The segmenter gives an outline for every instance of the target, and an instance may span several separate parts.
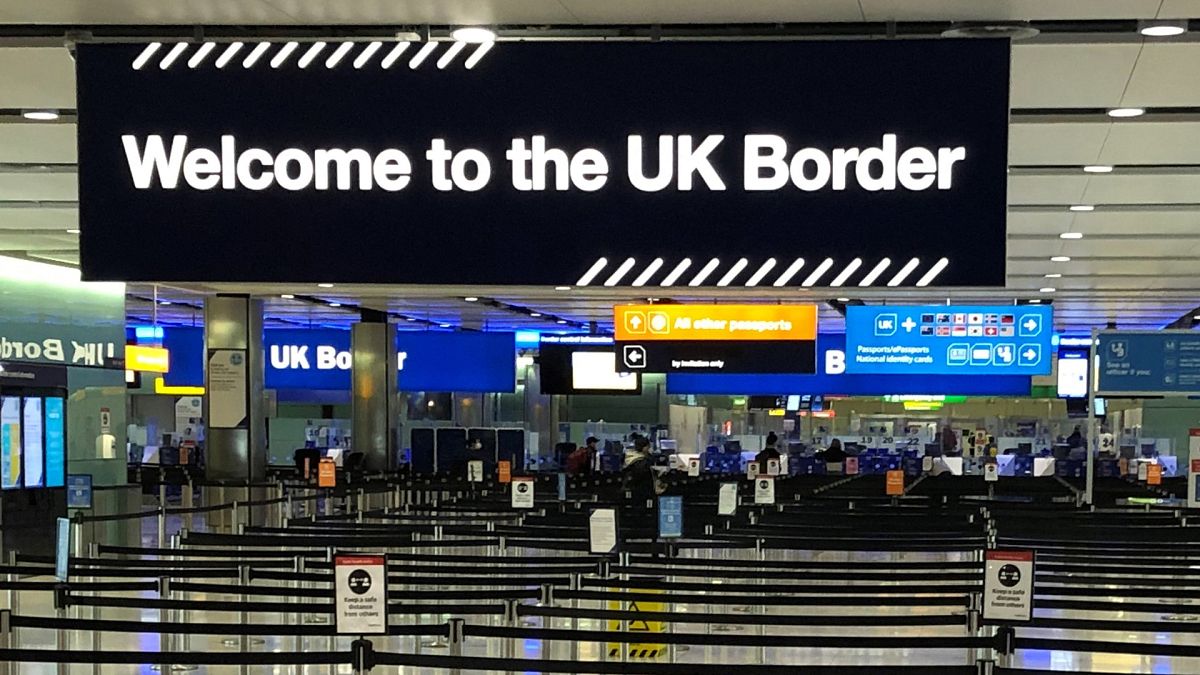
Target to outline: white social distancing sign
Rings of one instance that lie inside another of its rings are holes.
[[[731,516],[735,514],[737,508],[738,498],[738,483],[729,482],[720,484],[718,499],[718,515],[725,516]]]
[[[388,626],[386,560],[385,555],[373,554],[346,554],[334,556],[336,629],[337,634],[366,635],[386,634]]]
[[[511,504],[512,508],[530,509],[534,507],[534,481],[532,477],[524,477],[522,478],[513,478],[511,488]]]
[[[982,613],[985,620],[997,622],[1029,622],[1032,618],[1034,587],[1034,551],[990,550],[985,552],[985,581]]]
[[[755,481],[755,504],[775,504],[775,481],[774,477],[769,477],[759,476]]]
[[[697,458],[688,459],[687,474],[690,477],[698,477],[700,474],[700,460]]]

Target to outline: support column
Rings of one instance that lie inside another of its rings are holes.
[[[204,415],[206,427],[207,478],[243,484],[265,480],[267,461],[263,387],[264,363],[262,332],[263,302],[245,295],[218,295],[205,300],[205,333],[206,353]]]
[[[352,326],[351,335],[352,349],[352,451],[364,453],[363,467],[372,470],[394,470],[398,462],[398,421],[400,414],[398,391],[398,365],[395,326],[387,322],[386,313],[363,309],[360,321]]]

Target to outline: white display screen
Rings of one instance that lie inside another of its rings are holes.
[[[1058,363],[1058,380],[1057,389],[1059,397],[1068,398],[1081,398],[1087,396],[1087,382],[1088,360],[1084,358],[1059,358]]]
[[[0,397],[0,487],[7,488],[16,488],[21,486],[21,469],[22,465],[21,450],[22,439],[21,434],[21,422],[20,397]]]
[[[615,352],[580,351],[572,353],[572,387],[577,390],[620,391],[635,391],[638,386],[637,374],[616,372],[616,356]]]
[[[23,404],[23,458],[24,462],[23,481],[24,487],[29,488],[45,487],[44,462],[43,425],[43,400],[39,398],[25,398]]]

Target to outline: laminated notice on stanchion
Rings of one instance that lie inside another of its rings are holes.
[[[697,458],[688,459],[687,471],[687,475],[691,477],[698,477],[700,474],[700,460]]]
[[[664,538],[675,538],[682,537],[683,529],[682,496],[659,496],[659,537]]]
[[[612,508],[597,508],[592,511],[589,518],[589,552],[595,554],[605,554],[615,552],[617,544],[617,537],[616,510]]]
[[[72,524],[68,518],[58,517],[56,521],[56,534],[55,579],[60,582],[68,582]]]
[[[318,469],[318,487],[327,488],[332,488],[336,486],[336,464],[334,460],[326,458],[319,460]]]
[[[1149,465],[1145,462],[1138,462],[1137,471],[1137,480],[1140,482],[1146,482],[1148,479],[1149,471],[1148,467]]]
[[[775,504],[775,481],[774,477],[763,477],[761,476],[755,479],[755,504]]]
[[[754,480],[758,476],[760,472],[760,468],[758,462],[753,461],[747,463],[746,470],[746,478],[749,480]]]
[[[1034,588],[1034,551],[990,550],[985,552],[985,581],[982,614],[984,620],[998,622],[1027,622],[1032,619]]]
[[[738,483],[729,482],[720,484],[718,499],[718,514],[722,516],[731,516],[735,514],[737,506],[738,496]]]
[[[498,483],[509,483],[511,480],[511,462],[508,460],[502,460],[497,463],[498,471]]]
[[[780,461],[777,459],[768,459],[766,463],[766,473],[770,476],[778,476],[780,473]]]
[[[526,509],[534,507],[534,481],[532,477],[522,477],[513,479],[512,483],[511,498],[511,507],[518,508]]]
[[[388,621],[387,600],[386,559],[384,555],[348,555],[334,556],[335,582],[334,586],[336,619],[336,630],[337,634],[362,635],[386,634]]]
[[[904,493],[904,472],[901,470],[890,470],[886,472],[886,494],[890,496],[902,496]]]
[[[470,460],[467,464],[467,478],[468,482],[476,483],[483,482],[484,466],[483,461],[479,460]]]
[[[988,463],[984,465],[984,473],[983,475],[985,482],[998,482],[998,465],[995,463]]]
[[[844,471],[845,475],[857,475],[859,472],[859,461],[858,457],[847,457],[844,461]]]
[[[1162,465],[1158,464],[1147,464],[1147,479],[1146,481],[1148,485],[1161,485],[1162,481]]]

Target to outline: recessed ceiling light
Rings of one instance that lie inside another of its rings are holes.
[[[467,302],[477,302],[479,298],[471,296],[467,296],[469,297],[464,297],[464,301]]]
[[[442,328],[450,328],[451,326],[451,324],[447,323],[443,323],[438,325]]]
[[[317,286],[321,288],[333,288],[335,284],[331,283],[318,283]]]
[[[1131,118],[1141,116],[1146,112],[1144,108],[1136,107],[1122,107],[1107,110],[1107,115],[1114,118]]]
[[[409,322],[415,322],[417,319],[413,317],[406,317],[406,319],[405,320]]]
[[[1028,301],[1032,304],[1041,304],[1043,300],[1039,299],[1032,299]]]
[[[75,235],[80,234],[80,230],[75,228],[68,228],[70,229],[66,229],[66,233]]]
[[[1061,278],[1063,274],[1059,273],[1049,273],[1044,275],[1044,278]]]
[[[1180,35],[1187,32],[1187,20],[1149,20],[1139,22],[1139,33],[1144,36],[1151,37],[1170,37]]]
[[[338,302],[332,302],[328,303],[329,308],[330,307],[334,307],[334,308],[343,306],[342,305],[342,304]]]
[[[157,304],[166,306],[172,304],[172,302],[168,300],[162,300]]]
[[[1039,289],[1039,292],[1044,293],[1053,293],[1057,290],[1056,289],[1052,287],[1044,287]]]
[[[496,32],[486,27],[473,26],[475,27],[462,27],[455,29],[451,32],[451,37],[455,40],[468,43],[480,43],[491,42],[496,39]]]
[[[290,294],[283,294],[279,296],[282,299],[294,299],[294,295]]]
[[[59,119],[60,116],[58,112],[54,110],[24,110],[22,116],[26,119],[34,121],[53,121]]]
[[[531,312],[530,315],[532,317],[541,317],[542,315],[541,313],[537,312]]]
[[[1069,211],[1076,212],[1087,212],[1094,211],[1095,208],[1094,205],[1073,205],[1069,207]]]
[[[1089,173],[1111,173],[1115,168],[1111,165],[1085,165],[1082,171]]]
[[[1061,263],[1062,262],[1068,262],[1072,259],[1068,256],[1062,255],[1058,255],[1056,256],[1052,256],[1050,259],[1051,262]]]
[[[571,290],[571,286],[556,286],[553,290],[560,291],[567,291]]]
[[[566,324],[567,322],[566,320],[560,319],[555,322],[558,324]]]
[[[1081,239],[1085,236],[1080,232],[1064,232],[1059,235],[1060,239],[1069,240],[1076,240]]]
[[[850,301],[850,298],[846,297],[840,297],[836,298],[837,303],[838,302],[845,303]]]

